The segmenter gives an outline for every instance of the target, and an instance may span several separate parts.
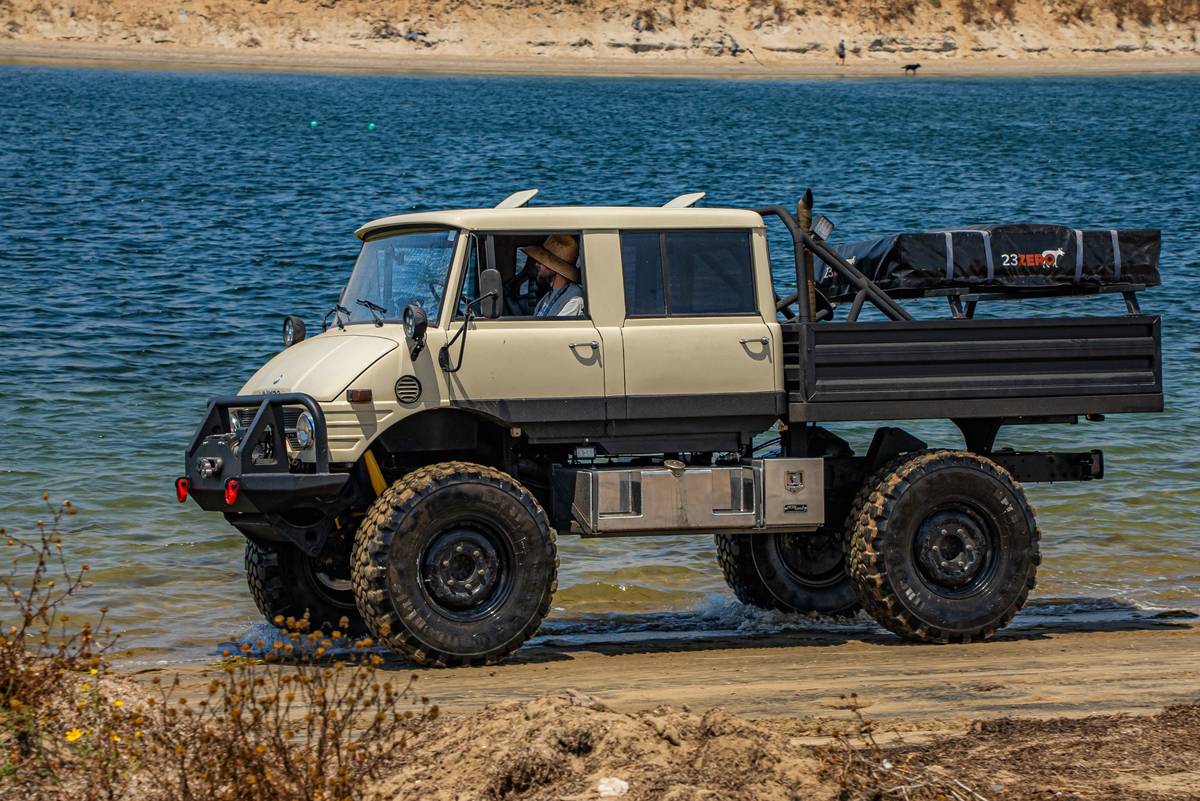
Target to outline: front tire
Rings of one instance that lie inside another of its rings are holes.
[[[366,633],[366,626],[356,607],[347,564],[331,555],[310,557],[295,547],[287,544],[261,545],[247,540],[244,559],[247,581],[256,605],[266,619],[274,624],[277,617],[302,619],[307,613],[311,630],[340,631],[350,636],[360,636]],[[342,618],[348,619],[349,627],[342,627]]]
[[[878,473],[850,516],[854,522],[849,545],[850,574],[858,587],[864,608],[882,625],[906,639],[929,642],[966,642],[988,638],[1007,624],[1023,606],[1035,584],[1036,568],[1040,561],[1039,534],[1034,514],[1021,488],[1008,472],[988,458],[969,452],[931,451],[899,459]]]
[[[376,500],[356,536],[352,567],[355,600],[369,628],[378,640],[419,664],[449,666],[491,663],[511,654],[533,635],[548,612],[557,584],[556,536],[537,500],[514,478],[491,468],[463,462],[449,462],[418,469],[395,483]]]

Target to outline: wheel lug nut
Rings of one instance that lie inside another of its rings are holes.
[[[947,568],[950,564],[946,561],[942,561],[939,565],[943,568]]]
[[[482,554],[480,550],[474,550],[472,556],[477,559],[482,556]]]
[[[464,549],[462,545],[457,545],[455,549],[457,553],[463,553]]]
[[[477,571],[477,575],[480,577],[484,576],[486,571],[482,569],[481,569]]]
[[[449,560],[445,560],[441,563],[443,567],[447,568],[451,565]]]

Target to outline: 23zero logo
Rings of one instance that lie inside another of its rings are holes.
[[[1049,271],[1057,265],[1057,260],[1065,255],[1064,250],[1060,248],[1053,250],[1045,250],[1040,253],[1005,253],[1001,254],[1002,265],[1008,267],[1018,267],[1041,268]]]

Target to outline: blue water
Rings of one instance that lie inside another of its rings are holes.
[[[259,621],[241,577],[241,538],[218,516],[175,503],[171,483],[208,396],[232,391],[278,347],[280,315],[297,312],[314,324],[336,298],[357,252],[353,229],[367,219],[413,209],[492,204],[514,190],[537,185],[540,203],[660,203],[684,191],[706,190],[709,205],[791,204],[810,185],[842,241],[899,230],[984,222],[1048,221],[1089,227],[1162,227],[1164,286],[1142,296],[1145,310],[1163,315],[1167,413],[1110,418],[1105,424],[1005,430],[1001,444],[1048,448],[1104,447],[1109,461],[1105,482],[1030,488],[1046,540],[1037,603],[1064,609],[1200,608],[1200,397],[1195,360],[1200,286],[1200,80],[1194,77],[785,82],[426,77],[370,77],[84,71],[0,66],[0,526],[28,531],[45,490],[82,508],[66,549],[94,567],[93,605],[108,605],[126,644],[172,657],[201,654]],[[561,588],[548,631],[571,631],[581,617],[600,615],[609,627],[707,626],[715,605],[731,613],[708,537],[562,543]],[[1002,313],[1120,313],[1119,300],[1094,299],[997,310]],[[916,426],[939,444],[957,443],[947,426]],[[868,425],[841,428],[856,446],[865,446]],[[786,249],[773,239],[782,282]]]

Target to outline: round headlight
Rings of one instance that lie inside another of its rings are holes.
[[[298,416],[295,430],[296,442],[300,449],[306,449],[310,447],[315,440],[315,422],[310,412],[304,411]]]
[[[283,325],[283,343],[285,348],[303,340],[306,334],[305,325],[302,319],[296,316],[289,315],[284,318]]]
[[[238,409],[230,409],[229,411],[230,431],[235,434],[240,434],[243,428],[240,414]]]

